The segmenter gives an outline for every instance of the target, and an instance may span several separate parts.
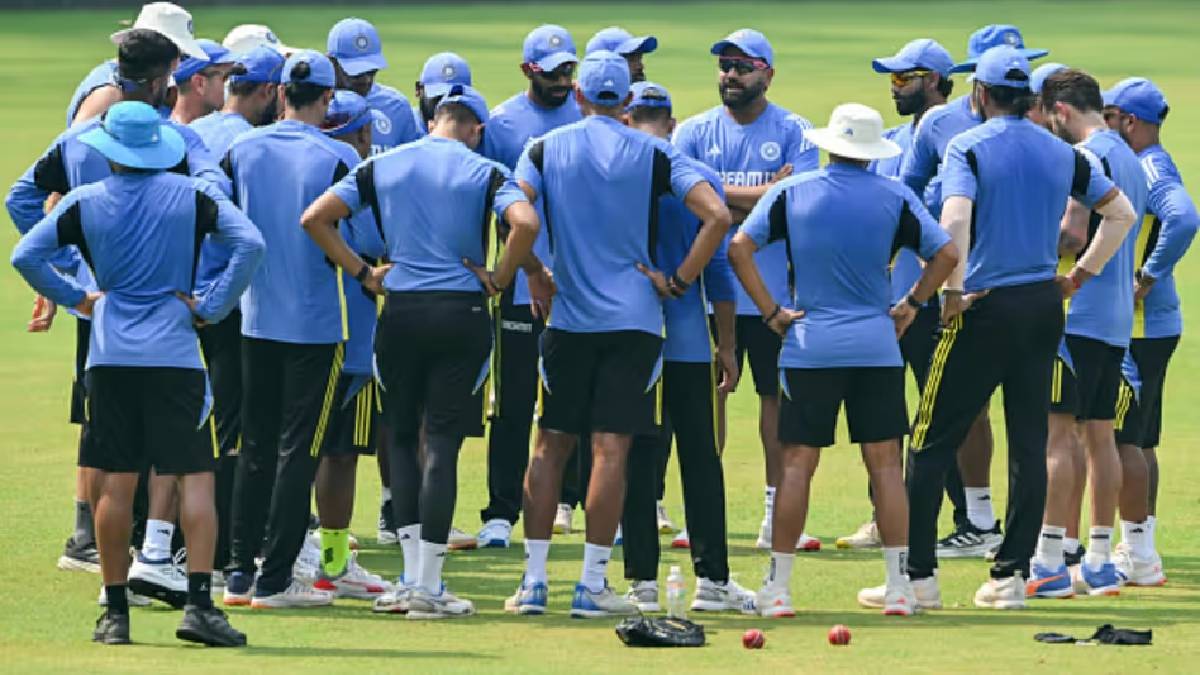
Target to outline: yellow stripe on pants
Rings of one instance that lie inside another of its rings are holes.
[[[315,457],[319,455],[327,425],[329,416],[332,408],[344,358],[344,343],[339,343],[336,347],[325,394],[310,450],[310,456]]]
[[[932,419],[934,405],[940,386],[945,364],[947,360],[958,333],[962,329],[963,318],[961,314],[953,318],[950,324],[943,329],[933,355],[929,375],[919,403],[917,418],[912,437],[912,446],[915,452],[924,444],[926,434]]]

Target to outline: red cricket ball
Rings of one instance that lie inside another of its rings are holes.
[[[744,632],[742,638],[743,646],[747,649],[760,649],[764,647],[765,643],[765,636],[762,630],[758,629],[749,629]]]
[[[828,631],[828,640],[831,645],[841,646],[850,644],[851,638],[851,633],[849,628],[843,624],[836,624]]]

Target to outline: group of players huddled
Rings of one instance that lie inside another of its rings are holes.
[[[586,544],[569,614],[590,618],[659,610],[659,531],[671,527],[660,502],[671,445],[679,455],[687,526],[671,544],[691,549],[696,583],[691,609],[792,617],[791,576],[797,550],[818,551],[822,542],[804,533],[813,475],[844,405],[851,441],[861,445],[875,515],[837,547],[882,547],[886,583],[858,592],[860,605],[903,616],[942,607],[937,558],[987,556],[994,566],[973,600],[981,608],[1021,608],[1032,598],[1117,594],[1122,586],[1166,582],[1154,540],[1163,383],[1183,326],[1173,275],[1200,222],[1159,134],[1169,106],[1151,80],[1127,78],[1106,91],[1085,70],[1056,63],[1030,67],[1047,50],[1027,48],[1016,26],[988,25],[973,33],[960,64],[934,39],[916,39],[870,65],[889,77],[897,112],[912,121],[885,131],[879,112],[854,102],[838,106],[823,129],[767,100],[776,58],[764,34],[741,28],[713,44],[720,104],[677,125],[669,89],[647,79],[644,59],[659,43],[612,26],[594,35],[582,57],[562,26],[540,25],[525,37],[520,67],[529,87],[489,110],[463,57],[446,51],[429,57],[415,86],[415,104],[375,79],[388,65],[375,27],[358,17],[336,23],[324,51],[285,47],[266,26],[238,25],[219,43],[194,38],[190,13],[157,1],[113,37],[118,58],[98,65],[74,92],[63,131],[9,191],[5,206],[22,235],[11,261],[38,294],[29,330],[48,331],[60,305],[78,318],[72,421],[81,425],[75,527],[58,565],[103,575],[96,642],[129,643],[129,606],[158,600],[184,610],[177,637],[218,647],[247,644],[214,602],[260,609],[328,606],[338,597],[370,600],[373,611],[422,618],[466,617],[475,605],[449,591],[441,573],[448,548],[508,547],[517,518],[524,514],[525,572],[504,610],[523,615],[547,612],[550,536],[570,529],[575,502],[586,511]],[[758,547],[772,551],[766,579],[756,593],[730,579],[724,485],[725,403],[747,361],[757,396],[767,487]],[[377,454],[383,487],[378,542],[400,546],[404,572],[393,584],[362,568],[350,530],[358,455]],[[489,499],[478,536],[452,529],[461,444],[487,431]],[[1010,479],[1004,529],[991,508],[989,400],[1002,388]],[[625,594],[607,581],[613,545],[624,545]],[[955,532],[936,538],[943,490],[954,505]],[[921,392],[914,418],[905,406],[905,364]],[[1079,525],[1086,486],[1092,506],[1086,551]],[[954,73],[969,73],[967,94],[951,100]]]

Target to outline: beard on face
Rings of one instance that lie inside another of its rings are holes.
[[[926,107],[927,98],[924,89],[919,89],[915,92],[907,95],[901,94],[893,94],[893,98],[897,112],[901,116],[915,115]]]
[[[423,96],[419,100],[420,111],[423,119],[426,125],[432,120],[436,111],[436,107],[442,97],[440,96],[435,97]]]
[[[537,98],[553,107],[559,106],[565,103],[572,90],[571,85],[559,85],[555,79],[554,84],[547,84],[543,77],[537,76],[531,77],[531,86],[533,91]]]
[[[732,109],[737,109],[745,107],[756,100],[766,92],[766,84],[758,83],[742,83],[738,85],[719,83],[718,88],[720,97],[724,105]],[[739,91],[731,91],[736,87],[740,87]]]
[[[263,109],[260,114],[255,126],[261,126],[273,123],[278,118],[278,98],[273,96],[270,101]]]

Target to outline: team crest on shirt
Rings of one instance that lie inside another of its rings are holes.
[[[781,147],[777,142],[771,141],[763,143],[760,147],[760,155],[763,160],[770,161],[778,160],[781,155]]]
[[[389,118],[385,115],[379,115],[375,117],[374,126],[376,131],[381,134],[389,134],[392,129],[392,124]]]
[[[369,38],[364,34],[359,34],[355,39],[355,44],[356,48],[360,51],[367,51],[370,45]]]

